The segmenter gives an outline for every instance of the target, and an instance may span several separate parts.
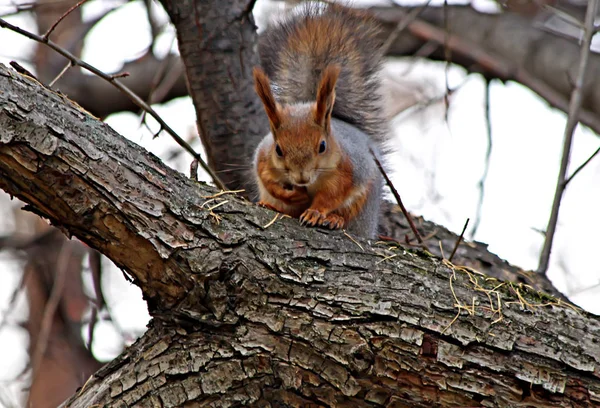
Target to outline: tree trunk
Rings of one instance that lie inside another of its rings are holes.
[[[251,75],[252,68],[259,63],[255,47],[257,36],[251,11],[254,1],[245,0],[177,1],[161,0],[176,28],[179,49],[185,66],[189,92],[195,107],[198,129],[211,168],[217,172],[220,179],[231,189],[245,189],[250,195],[252,187],[247,181],[254,148],[268,130],[267,120],[258,97],[254,91]]]
[[[184,177],[56,93],[43,89],[37,82],[0,67],[0,188],[28,203],[28,208],[108,256],[140,286],[153,318],[149,331],[119,357],[95,374],[64,406],[227,406],[249,404],[260,406],[475,406],[557,406],[588,407],[600,403],[600,320],[553,297],[535,292],[526,286],[502,282],[427,254],[349,237],[342,232],[307,229],[288,217],[271,222],[275,214],[229,194],[216,196],[213,189]]]

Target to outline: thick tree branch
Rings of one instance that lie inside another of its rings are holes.
[[[363,250],[342,233],[303,228],[293,219],[282,219],[264,229],[274,214],[226,194],[211,198],[214,190],[185,178],[58,95],[43,89],[37,83],[0,66],[0,187],[30,204],[29,208],[105,254],[128,273],[141,288],[155,319],[151,329],[139,342],[98,373],[74,397],[67,406],[115,405],[179,406],[188,401],[203,403],[230,401],[256,402],[277,401],[295,405],[309,401],[323,405],[374,406],[400,402],[416,407],[445,406],[511,406],[549,400],[554,404],[579,407],[597,405],[600,393],[600,320],[520,285],[505,284],[463,268],[458,268],[427,255],[362,241]]]
[[[430,7],[423,11],[417,20],[409,24],[407,32],[412,35],[402,35],[389,49],[388,55],[409,56],[414,54],[430,41],[439,45],[427,58],[442,60],[446,58],[443,47],[446,29],[451,37],[449,44],[452,49],[451,62],[461,65],[471,71],[481,72],[485,77],[517,81],[536,92],[552,106],[567,112],[573,80],[577,72],[579,49],[577,42],[536,28],[529,19],[513,13],[491,14],[480,13],[468,6],[447,6],[447,21],[444,20],[444,9],[437,7]],[[582,109],[578,118],[582,122],[600,134],[600,87],[597,83],[600,79],[600,54],[591,53],[589,60],[589,74],[583,88]],[[371,9],[382,22],[387,22],[386,35],[392,32],[410,9],[392,6]]]

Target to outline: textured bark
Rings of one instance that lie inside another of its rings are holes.
[[[0,187],[29,204],[29,208],[108,256],[140,286],[154,318],[149,332],[117,359],[101,370],[65,405],[75,407],[116,406],[229,406],[252,403],[256,405],[375,406],[558,406],[587,407],[600,403],[600,320],[521,285],[506,284],[464,268],[457,268],[425,253],[352,239],[342,233],[303,228],[293,219],[280,219],[265,228],[275,214],[230,195],[212,196],[215,190],[184,177],[59,95],[42,89],[37,83],[0,67]]]
[[[163,4],[176,28],[179,49],[184,63],[190,94],[196,110],[198,130],[207,154],[209,165],[216,170],[222,181],[231,189],[251,189],[246,173],[255,147],[268,130],[267,121],[258,98],[254,91],[251,76],[252,68],[258,64],[258,56],[255,50],[256,36],[255,26],[251,12],[254,0],[192,0],[178,1],[162,0]]]
[[[81,273],[86,249],[79,241],[70,241],[62,234],[37,217],[29,215],[30,230],[35,230],[39,239],[34,239],[32,245],[23,247],[26,263],[23,269],[28,305],[28,319],[25,326],[29,335],[28,347],[30,383],[26,406],[40,408],[54,408],[72,394],[73,390],[82,385],[86,378],[101,366],[84,343],[81,334],[83,318],[89,307],[88,295],[84,292]],[[76,55],[80,55],[85,33],[91,27],[90,23],[83,23],[80,9],[75,9],[54,28],[50,38]],[[32,58],[36,66],[36,76],[45,82],[49,82],[64,68],[68,61],[45,45],[39,43]],[[35,5],[36,9],[34,15],[39,33],[46,33],[71,6],[76,4],[78,0],[56,1],[39,0]],[[72,79],[83,76],[79,70],[77,75],[70,75]]]

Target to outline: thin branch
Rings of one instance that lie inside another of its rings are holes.
[[[381,163],[371,148],[370,150],[371,154],[375,161],[379,169],[387,184],[395,198],[397,203],[408,222],[411,229],[417,240],[423,249],[428,251],[428,249],[424,242],[413,221],[412,218],[404,206],[400,196],[398,192],[389,178],[383,167]]]
[[[583,95],[583,91],[590,52],[590,47],[593,34],[595,16],[598,4],[598,0],[589,0],[585,18],[583,38],[577,75],[571,97],[568,116],[564,136],[563,151],[556,189],[551,212],[546,231],[544,244],[540,256],[539,264],[537,272],[545,275],[547,271],[554,237],[556,229],[562,196],[566,187],[566,174],[569,162],[571,148],[574,131],[578,123],[578,116],[582,101]]]
[[[491,99],[490,90],[491,84],[489,80],[486,80],[485,105],[486,130],[487,140],[487,146],[483,173],[478,183],[479,194],[475,219],[473,226],[470,233],[472,238],[475,236],[481,221],[482,208],[485,191],[485,183],[487,179],[489,171],[492,148],[492,133],[491,120],[490,97]]]
[[[80,0],[80,1],[67,10],[47,31],[42,37],[45,43],[48,39],[50,35],[58,25],[58,24],[72,12],[78,8],[84,3],[89,0]]]
[[[154,98],[154,93],[157,88],[165,78],[165,73],[169,64],[169,58],[164,58],[161,62],[152,80],[146,101],[147,104],[150,105],[156,102],[161,102],[161,98]],[[146,111],[142,111],[140,123],[144,123],[146,116]],[[175,40],[175,36],[173,36],[170,44],[169,49],[171,49],[173,45]],[[151,8],[151,4],[147,3],[146,8]],[[170,75],[174,69],[170,69],[169,71]],[[182,72],[177,72],[176,75],[179,76]],[[168,91],[168,90],[164,92],[165,95]],[[173,80],[172,84],[176,83]]]
[[[10,66],[14,69],[21,74],[26,75],[37,80],[38,80],[36,76],[18,63],[19,62],[14,61],[10,61]]]
[[[477,44],[455,35],[448,35],[441,29],[420,19],[416,19],[407,26],[410,33],[426,42],[432,42],[449,47],[454,52],[461,55],[467,56],[473,60],[486,71],[492,73],[502,80],[514,80],[529,88],[543,98],[552,106],[565,112],[569,111],[569,101],[557,91],[525,70],[499,55],[490,53]],[[582,123],[600,134],[600,117],[589,110],[579,110],[577,117]]]
[[[591,156],[574,171],[565,181],[565,186],[586,166],[600,151],[600,146]]]
[[[464,234],[469,223],[470,219],[468,217],[461,232],[461,233],[456,242],[448,261],[451,262],[462,240],[463,240]]]
[[[126,86],[113,76],[109,75],[89,64],[83,61],[65,49],[50,40],[45,40],[40,36],[27,31],[15,26],[0,18],[0,27],[8,29],[40,43],[45,44],[69,60],[73,65],[77,65],[85,69],[106,80],[122,92],[136,105],[150,114],[173,139],[183,148],[198,161],[203,168],[211,177],[218,188],[225,190],[226,188],[219,178],[198,153],[194,151],[188,143],[184,140],[146,103],[138,96]]]
[[[68,264],[72,253],[72,249],[71,242],[65,240],[62,245],[59,254],[56,267],[56,277],[53,284],[52,289],[44,310],[39,334],[31,360],[32,377],[31,382],[34,383],[36,375],[40,370],[40,366],[47,348],[50,334],[55,313],[58,307],[66,280]],[[29,401],[27,406],[30,406]]]
[[[395,42],[398,37],[408,26],[412,22],[421,14],[423,10],[429,6],[431,0],[429,0],[419,7],[412,10],[403,17],[398,23],[394,30],[390,34],[386,40],[382,47],[382,52],[387,53],[392,44]]]
[[[92,312],[88,328],[88,338],[86,346],[91,351],[93,342],[96,323],[97,323],[98,315],[104,306],[105,302],[102,289],[101,282],[102,273],[101,254],[95,250],[90,248],[89,251],[89,263],[95,296],[93,301]]]

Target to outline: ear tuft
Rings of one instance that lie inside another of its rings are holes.
[[[323,74],[317,90],[317,95],[316,104],[314,110],[314,121],[320,126],[328,130],[330,129],[330,121],[335,99],[335,88],[341,69],[339,65],[334,64],[326,67]]]
[[[269,79],[263,70],[256,66],[253,70],[254,83],[256,92],[262,101],[272,129],[275,130],[279,128],[281,124],[281,116],[280,109],[272,93]]]

